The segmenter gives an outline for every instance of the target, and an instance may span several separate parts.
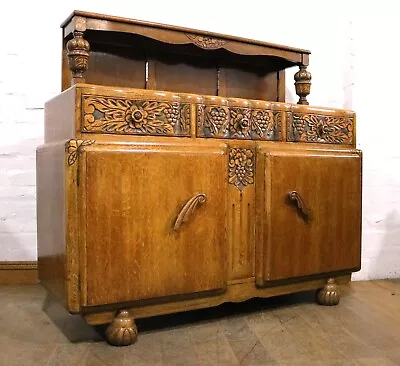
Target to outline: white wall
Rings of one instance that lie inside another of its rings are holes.
[[[354,54],[354,76],[353,107],[357,112],[358,127],[357,131],[358,143],[364,154],[363,189],[363,269],[355,278],[371,278],[400,277],[400,151],[397,131],[400,125],[400,118],[396,110],[399,100],[398,87],[400,83],[400,75],[396,69],[400,54],[398,39],[400,32],[400,25],[398,21],[398,3],[389,1],[381,1],[378,7],[366,2],[361,9],[353,8],[353,37],[355,41]]]
[[[378,277],[398,276],[400,271],[399,224],[399,189],[398,157],[394,144],[386,143],[384,139],[395,139],[395,133],[388,137],[384,132],[384,123],[394,125],[396,118],[389,108],[373,108],[377,101],[395,98],[393,78],[400,78],[392,73],[387,81],[382,81],[386,71],[378,59],[388,52],[382,42],[378,48],[382,51],[374,56],[369,46],[371,36],[379,44],[384,36],[387,44],[397,43],[395,26],[387,23],[383,16],[372,28],[369,18],[362,18],[357,11],[351,11],[351,2],[342,2],[298,1],[250,1],[245,2],[205,0],[196,4],[178,0],[137,2],[93,0],[83,1],[72,0],[67,3],[51,1],[9,2],[0,24],[2,39],[0,51],[0,261],[36,260],[35,185],[35,147],[43,141],[43,103],[60,91],[60,83],[61,23],[73,9],[77,9],[184,26],[311,49],[310,69],[313,79],[312,90],[309,100],[311,104],[343,108],[354,108],[358,113],[358,146],[364,150],[363,270],[354,277],[360,279]],[[294,69],[287,72],[287,98],[289,102],[297,102],[293,84]],[[390,53],[397,52],[394,46]]]

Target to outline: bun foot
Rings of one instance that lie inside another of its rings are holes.
[[[132,318],[127,310],[120,310],[116,315],[112,321],[107,328],[105,333],[106,337],[108,343],[115,346],[127,346],[132,344],[136,342],[137,338],[137,329],[133,317]]]
[[[330,306],[336,305],[339,303],[340,299],[340,293],[337,285],[334,279],[330,278],[322,289],[317,290],[316,297],[317,303],[321,305]]]

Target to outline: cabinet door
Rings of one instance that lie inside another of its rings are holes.
[[[86,286],[86,298],[82,301],[88,306],[189,294],[210,293],[225,288],[225,277],[224,262],[225,258],[226,174],[226,152],[223,144],[193,148],[186,146],[131,146],[95,144],[85,149],[81,161],[81,179],[80,188],[83,199],[82,211],[85,272],[83,282]]]
[[[361,155],[357,152],[325,152],[295,151],[297,152],[261,153],[258,158],[257,198],[259,203],[257,225],[257,285],[264,285],[266,281],[277,280],[345,270],[358,270],[360,266],[361,220]]]

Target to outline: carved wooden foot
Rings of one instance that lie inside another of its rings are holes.
[[[116,315],[111,324],[107,328],[105,333],[108,343],[115,346],[127,346],[132,344],[136,342],[137,338],[137,329],[133,317],[132,318],[127,310],[120,310]]]
[[[316,296],[317,300],[317,303],[321,305],[330,306],[336,305],[339,303],[340,297],[340,293],[335,281],[333,278],[330,278],[322,289],[317,290]]]

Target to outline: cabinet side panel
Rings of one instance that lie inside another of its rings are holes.
[[[40,282],[57,297],[70,312],[78,312],[80,308],[78,233],[77,200],[77,164],[71,164],[71,153],[77,152],[76,145],[78,140],[74,140],[46,145],[37,149],[37,206],[38,252],[38,266]]]
[[[45,143],[49,143],[67,140],[75,136],[75,106],[76,88],[74,87],[63,92],[45,104],[45,127],[44,136]]]
[[[65,210],[65,182],[64,159],[64,143],[40,147],[37,151],[37,219],[38,265],[39,279],[41,283],[65,304],[66,302],[65,278],[66,268],[66,242],[65,237],[66,229],[65,225],[66,221]]]

